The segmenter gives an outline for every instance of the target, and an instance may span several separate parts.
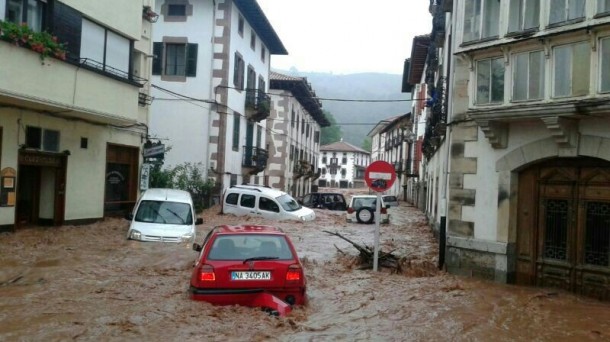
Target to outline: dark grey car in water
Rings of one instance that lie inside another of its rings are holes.
[[[302,205],[311,208],[322,208],[332,210],[336,210],[341,211],[346,210],[347,206],[344,196],[340,193],[329,193],[313,192],[305,195],[298,200]]]

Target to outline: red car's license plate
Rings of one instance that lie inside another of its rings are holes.
[[[271,278],[271,272],[267,271],[234,271],[231,275],[231,279],[234,280],[270,280]]]

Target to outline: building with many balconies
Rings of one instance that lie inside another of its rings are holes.
[[[148,89],[146,81],[150,74],[149,55],[151,51],[151,19],[146,10],[152,6],[152,0],[131,1],[115,0],[103,1],[85,0],[0,0],[0,131],[0,229],[11,230],[28,224],[53,225],[84,223],[99,219],[110,213],[130,209],[138,197],[141,147],[146,139],[148,115]]]
[[[267,185],[290,193],[295,197],[299,197],[311,191],[315,181],[320,177],[319,159],[321,127],[328,127],[330,123],[323,113],[321,103],[316,96],[315,92],[305,78],[290,76],[271,71],[270,80],[271,116],[267,119],[269,160],[265,175],[267,179]]]
[[[415,141],[415,136],[412,131],[411,112],[403,115],[392,117],[379,122],[368,134],[372,142],[372,150],[375,151],[375,157],[371,161],[381,160],[389,163],[394,166],[397,178],[392,187],[387,190],[387,194],[398,196],[403,198],[407,179],[412,176],[411,170],[414,159],[413,150],[412,146]]]
[[[321,168],[321,175],[318,181],[319,187],[356,188],[367,187],[364,178],[366,168],[371,162],[370,152],[346,142],[341,139],[341,141],[321,146],[320,151],[319,167]]]
[[[158,0],[155,11],[160,14],[154,32],[153,94],[154,98],[151,113],[151,130],[153,137],[171,147],[165,157],[165,164],[169,166],[186,162],[201,163],[204,176],[215,180],[220,188],[236,184],[248,183],[265,184],[263,171],[267,168],[267,138],[268,134],[267,121],[271,111],[268,90],[271,55],[283,55],[287,53],[282,43],[255,0],[190,1],[183,0]]]

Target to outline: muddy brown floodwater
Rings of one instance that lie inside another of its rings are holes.
[[[198,254],[185,245],[134,242],[124,239],[129,224],[123,219],[109,219],[90,225],[46,228],[32,227],[0,235],[0,341],[50,341],[57,340],[110,341],[458,341],[610,341],[610,304],[551,289],[529,288],[498,284],[450,275],[437,270],[437,244],[420,211],[401,202],[399,207],[391,209],[392,223],[381,227],[381,249],[404,257],[402,274],[394,274],[386,269],[376,272],[359,269],[355,262],[357,250],[345,241],[321,231],[336,231],[355,242],[372,246],[375,225],[346,224],[343,213],[316,209],[317,219],[313,222],[281,223],[219,215],[217,206],[202,213],[205,223],[198,227],[199,241],[211,227],[220,224],[258,223],[279,225],[291,236],[303,262],[308,281],[308,306],[294,309],[288,317],[273,317],[255,308],[237,307],[215,307],[207,303],[191,301],[186,294],[193,262]]]

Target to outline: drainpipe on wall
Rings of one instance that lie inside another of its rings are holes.
[[[443,216],[441,216],[439,234],[439,263],[438,268],[442,269],[445,262],[445,258],[448,226],[447,225],[447,219],[449,212],[449,200],[448,193],[450,174],[450,166],[451,160],[450,156],[452,137],[452,129],[450,113],[452,113],[452,101],[450,101],[450,97],[452,97],[451,86],[451,79],[452,49],[454,37],[452,33],[453,29],[453,23],[452,19],[448,21],[451,23],[448,32],[449,38],[447,42],[446,61],[447,59],[446,80],[445,78],[446,86],[445,108],[446,112],[446,144],[445,176],[443,193],[444,205]],[[457,3],[456,1],[454,4],[454,11],[448,16],[452,16],[456,9]]]

